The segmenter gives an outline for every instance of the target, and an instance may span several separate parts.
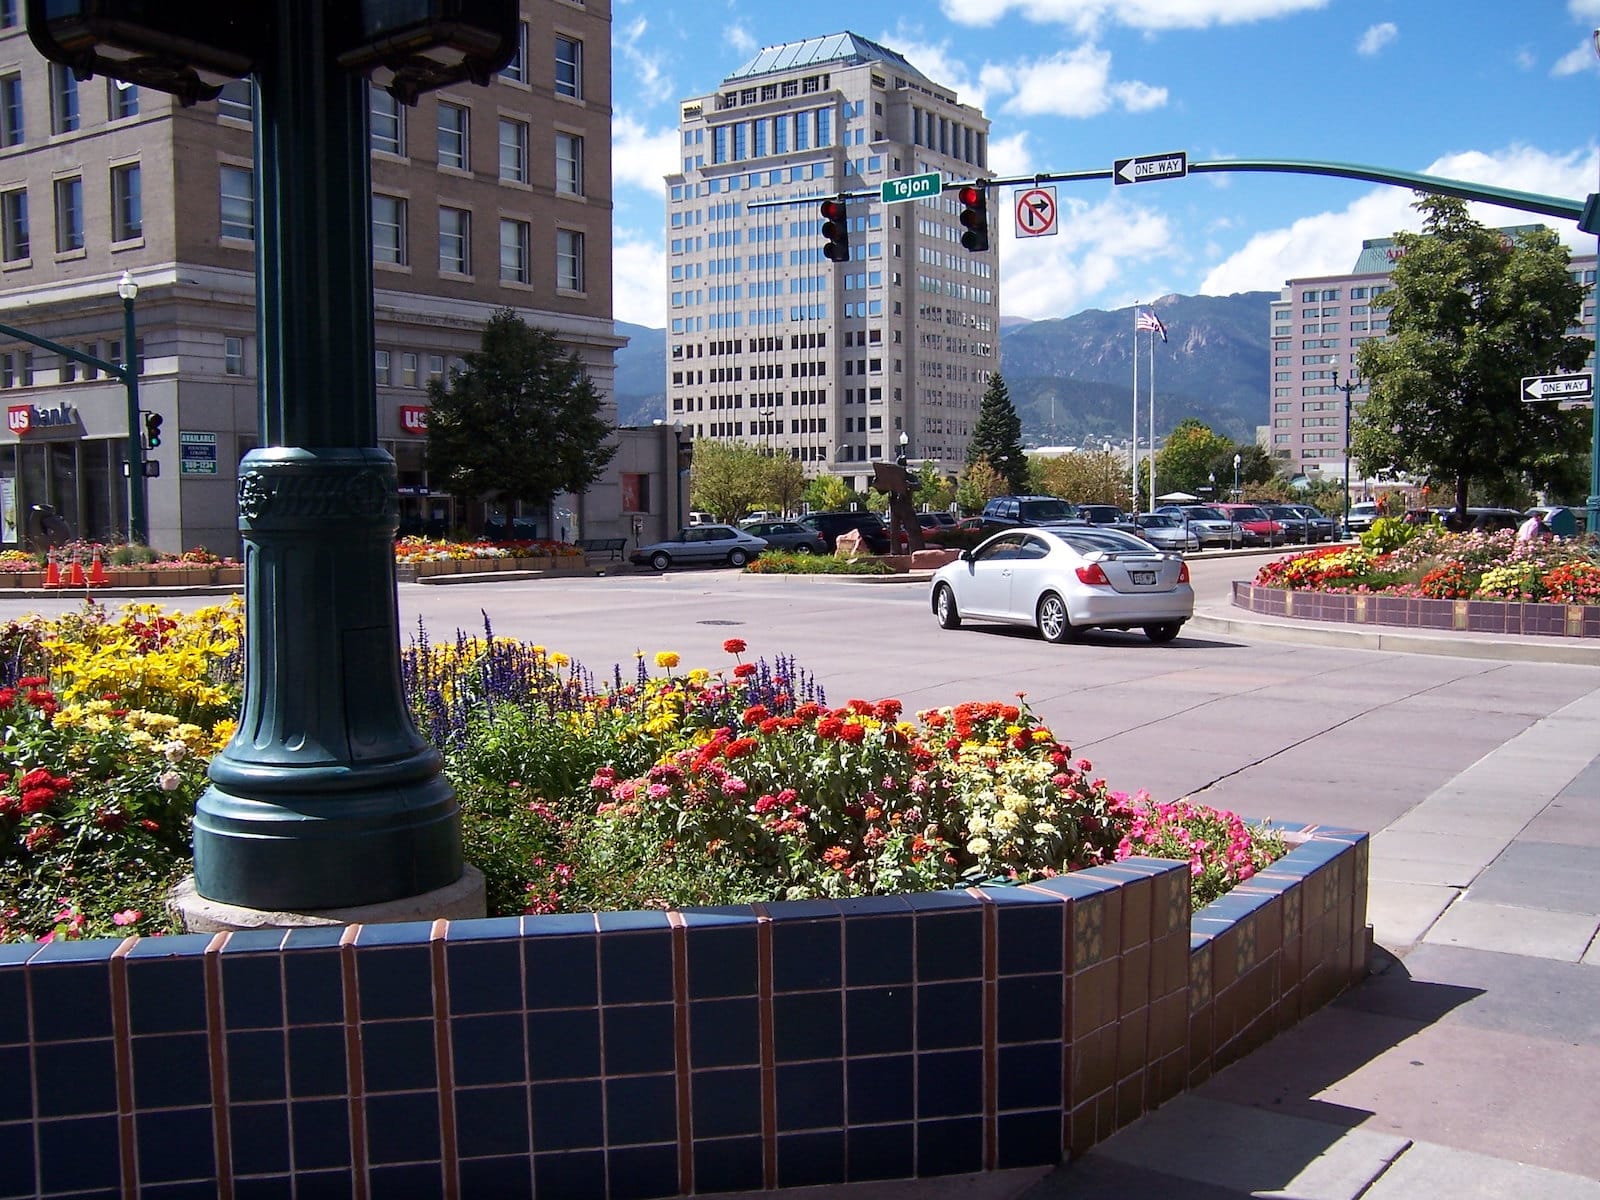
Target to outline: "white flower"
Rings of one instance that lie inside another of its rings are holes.
[[[975,837],[968,842],[967,846],[967,850],[971,853],[980,857],[987,854],[991,848],[991,844],[987,839],[980,837]]]
[[[169,792],[177,790],[181,786],[182,778],[180,774],[172,769],[162,773],[158,779],[158,784],[161,790]]]
[[[175,764],[183,760],[188,755],[188,747],[180,740],[173,740],[164,745],[161,752],[168,762]]]

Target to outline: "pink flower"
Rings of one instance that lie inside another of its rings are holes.
[[[136,909],[129,909],[113,914],[112,920],[116,926],[125,926],[133,924],[143,918],[143,913]]]

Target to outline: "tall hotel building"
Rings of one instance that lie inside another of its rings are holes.
[[[125,271],[134,278],[141,407],[163,417],[158,477],[147,480],[152,545],[237,551],[236,463],[258,440],[252,101],[249,81],[231,84],[214,100],[183,107],[171,96],[97,77],[81,80],[37,54],[19,20],[20,2],[0,0],[0,322],[115,363],[122,362],[123,312],[117,284]],[[610,0],[524,0],[519,50],[511,65],[486,87],[460,85],[425,94],[410,108],[377,88],[370,91],[378,437],[398,463],[402,530],[478,529],[486,514],[476,501],[443,495],[424,471],[426,384],[478,347],[482,327],[496,309],[507,305],[578,353],[603,396],[611,396],[617,338],[612,321]],[[50,504],[77,537],[108,538],[126,528],[127,489],[121,472],[129,430],[122,383],[24,342],[0,335],[0,384],[11,420],[0,434],[0,486],[6,543],[24,539],[32,506]],[[611,509],[587,514],[590,533],[620,523],[616,478],[571,503]],[[540,533],[553,533],[552,514],[533,515]]]
[[[1290,279],[1270,309],[1271,379],[1271,412],[1267,448],[1281,470],[1343,480],[1345,465],[1345,384],[1355,378],[1357,385],[1351,396],[1354,409],[1360,408],[1368,390],[1357,374],[1356,355],[1362,341],[1387,335],[1387,309],[1374,308],[1371,301],[1389,288],[1392,268],[1402,251],[1392,238],[1364,239],[1360,255],[1349,275]],[[1578,332],[1593,339],[1596,327],[1595,308],[1596,255],[1573,256],[1571,274],[1587,288]],[[1513,239],[1538,226],[1516,226],[1499,231]]]
[[[989,373],[997,368],[998,308],[997,254],[963,250],[955,190],[905,203],[880,204],[880,186],[887,179],[936,171],[947,184],[987,175],[988,121],[894,51],[848,32],[769,47],[724,79],[716,92],[681,102],[681,173],[668,176],[668,419],[696,438],[736,440],[796,457],[811,476],[831,471],[859,490],[871,481],[873,461],[895,459],[904,432],[906,454],[954,472],[963,463]],[[824,257],[819,206],[824,197],[870,191],[848,202],[850,259],[837,265]]]

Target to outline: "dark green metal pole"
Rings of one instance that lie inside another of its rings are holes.
[[[263,349],[259,415],[265,443],[240,465],[239,500],[246,569],[247,638],[244,698],[237,735],[210,765],[211,786],[198,803],[194,827],[195,877],[199,895],[223,903],[277,910],[344,908],[416,896],[454,883],[462,874],[459,810],[436,751],[420,737],[407,711],[401,683],[393,540],[398,524],[396,464],[376,443],[367,85],[334,62],[329,26],[348,6],[301,0],[273,0],[255,76],[258,332]]]
[[[128,428],[127,445],[129,543],[143,545],[149,542],[147,499],[148,492],[144,469],[136,344],[135,301],[136,292],[125,284],[119,285],[119,295],[126,290],[133,293],[122,295],[124,322],[124,351],[122,368],[125,387]]]

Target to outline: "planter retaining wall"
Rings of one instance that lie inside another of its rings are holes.
[[[1083,1151],[1327,1002],[1368,970],[1367,834],[1309,827],[1283,831],[1301,842],[1275,866],[1190,918],[1188,865],[1141,857],[1028,886],[672,912],[635,912],[0,946],[0,1196],[199,1195],[278,1196],[286,1193],[641,1197],[920,1177],[1054,1163]]]
[[[1233,604],[1259,614],[1309,620],[1411,627],[1420,629],[1522,635],[1538,635],[1600,638],[1600,605],[1587,605],[1481,600],[1444,600],[1365,593],[1336,593],[1264,587],[1245,581],[1233,581]]]

